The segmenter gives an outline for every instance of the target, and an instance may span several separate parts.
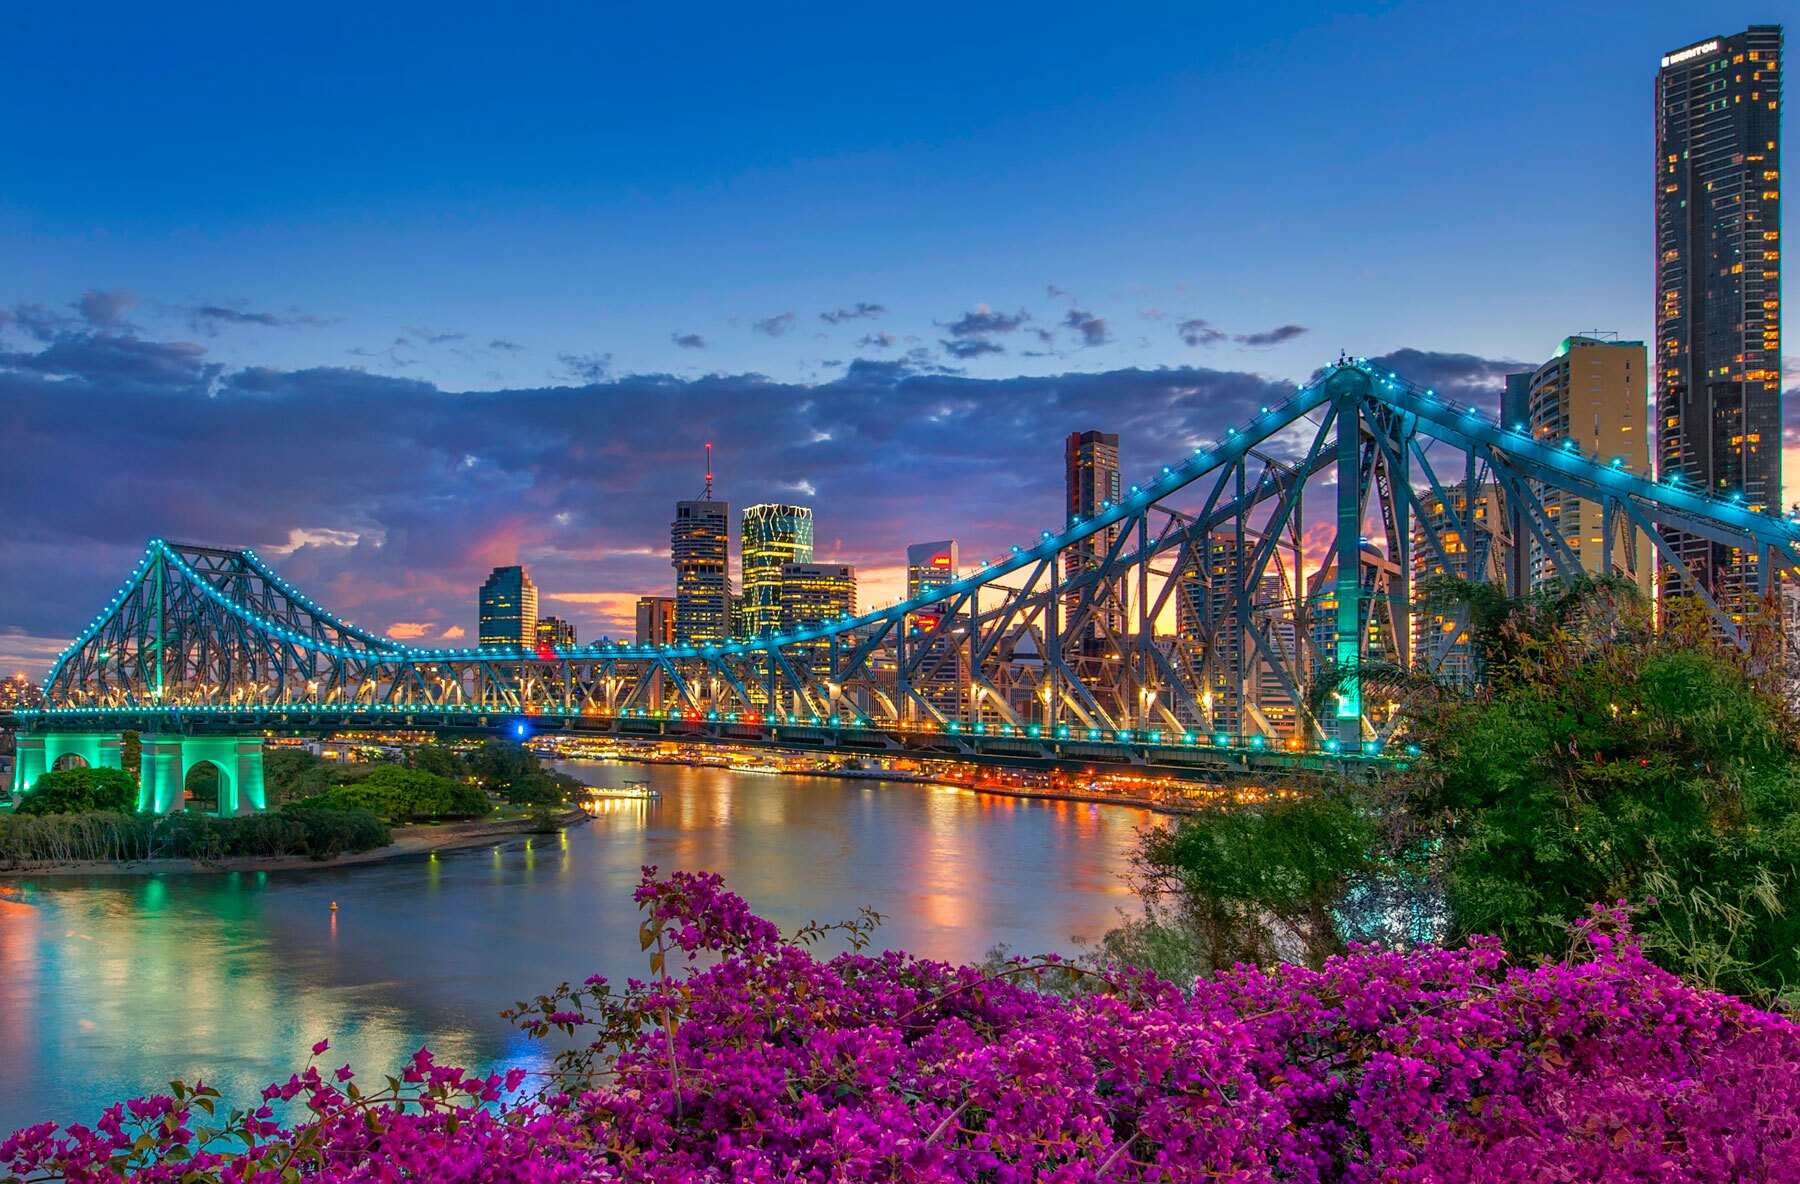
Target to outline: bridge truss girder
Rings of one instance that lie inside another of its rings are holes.
[[[1390,705],[1364,702],[1354,679],[1341,689],[1335,713],[1313,720],[1303,710],[1309,686],[1325,672],[1378,660],[1447,677],[1466,676],[1466,620],[1423,616],[1415,604],[1418,578],[1429,573],[1504,580],[1515,593],[1533,573],[1573,577],[1581,568],[1557,515],[1571,500],[1594,507],[1604,527],[1603,566],[1634,576],[1653,560],[1676,561],[1675,534],[1697,535],[1754,554],[1764,592],[1800,567],[1800,534],[1790,522],[1593,459],[1449,402],[1357,359],[1322,370],[1292,395],[1103,510],[924,598],[809,630],[718,647],[593,646],[553,652],[416,648],[349,626],[313,604],[252,553],[153,542],[129,582],[57,663],[45,685],[50,719],[139,718],[153,728],[181,709],[354,718],[370,714],[621,719],[657,717],[911,733],[1007,729],[1014,733],[1254,735],[1277,747],[1350,749],[1383,744],[1400,722]],[[1745,641],[1733,608],[1681,569],[1687,585],[1729,636]]]

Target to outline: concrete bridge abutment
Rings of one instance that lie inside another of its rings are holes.
[[[122,768],[122,733],[25,733],[21,732],[16,738],[13,784],[10,791],[16,796],[27,792],[45,772],[53,771],[66,758],[76,758],[80,763],[74,767]]]
[[[263,743],[260,736],[199,736],[176,734],[144,734],[140,739],[139,790],[136,808],[139,813],[170,814],[185,809],[186,776],[197,766],[210,763],[219,775],[217,812],[221,817],[248,814],[267,809],[263,770]],[[18,735],[12,790],[15,800],[32,789],[39,777],[70,757],[91,768],[122,768],[122,733],[36,733]]]
[[[138,810],[160,814],[178,813],[185,807],[185,784],[189,771],[202,764],[212,764],[218,773],[218,815],[231,816],[259,812],[267,808],[263,772],[263,745],[260,737],[200,736],[173,734],[143,735]]]

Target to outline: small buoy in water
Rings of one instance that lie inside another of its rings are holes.
[[[338,911],[338,906],[337,902],[333,901],[330,905],[330,911]]]

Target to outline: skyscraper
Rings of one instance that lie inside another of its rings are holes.
[[[537,622],[535,632],[535,643],[540,648],[548,647],[554,649],[574,648],[577,644],[577,634],[573,624],[557,617],[552,616],[540,618]]]
[[[854,613],[856,605],[856,583],[855,568],[845,565],[802,563],[783,564],[781,588],[781,631],[786,632],[816,628]],[[828,638],[797,642],[791,648],[793,659],[819,671],[827,668],[832,643]]]
[[[643,596],[638,599],[635,606],[635,643],[640,646],[669,646],[675,644],[677,639],[677,599],[673,597],[655,596]]]
[[[1119,501],[1121,488],[1117,434],[1096,431],[1072,432],[1065,442],[1065,525],[1090,519]],[[1115,524],[1069,547],[1065,552],[1065,579],[1071,580],[1102,565],[1119,533]],[[1097,609],[1085,632],[1085,640],[1097,643],[1105,639],[1107,626],[1117,633],[1123,630],[1122,584],[1116,582],[1097,594]],[[1070,593],[1066,598],[1065,613],[1074,612],[1082,594]]]
[[[856,612],[856,576],[854,567],[834,564],[791,563],[783,565],[781,589],[782,604],[781,629],[785,631],[815,628]]]
[[[488,645],[534,648],[538,609],[537,589],[522,566],[495,567],[481,589],[479,599],[478,642],[482,647]]]
[[[777,632],[782,626],[782,567],[787,564],[809,564],[813,557],[813,521],[811,508],[783,504],[765,503],[749,507],[743,512],[740,537],[745,629],[751,639]]]
[[[1462,682],[1474,674],[1466,626],[1467,611],[1430,612],[1420,602],[1422,585],[1432,577],[1456,577],[1501,584],[1511,569],[1514,541],[1510,534],[1506,502],[1500,486],[1492,480],[1477,483],[1474,505],[1469,505],[1467,479],[1444,487],[1441,499],[1435,491],[1421,491],[1410,547],[1412,593],[1415,599],[1411,614],[1413,669]],[[1580,514],[1573,506],[1568,508],[1571,514]]]
[[[907,551],[907,584],[906,599],[912,599],[926,594],[956,581],[958,565],[958,549],[955,539],[910,545]]]
[[[674,641],[686,645],[717,645],[731,640],[731,583],[729,561],[730,504],[714,500],[710,442],[705,447],[705,484],[698,499],[677,502],[675,519],[671,526],[671,563],[676,573],[674,620]]]
[[[729,638],[729,603],[731,587],[729,565],[730,504],[708,498],[678,502],[671,530],[671,561],[676,573],[675,610],[675,638],[680,644],[707,645],[721,643]]]
[[[912,677],[914,688],[939,710],[948,715],[956,715],[959,703],[959,663],[954,654],[954,637],[948,626],[946,631],[928,643],[928,648]],[[958,579],[958,547],[954,539],[911,545],[907,551],[907,599],[926,596]],[[905,628],[913,635],[931,635],[942,618],[942,610],[935,607],[909,613]]]
[[[1660,472],[1708,493],[1739,498],[1748,507],[1778,512],[1781,503],[1780,204],[1781,26],[1759,24],[1731,37],[1713,37],[1663,56],[1656,84],[1656,399]],[[1674,545],[1686,568],[1730,610],[1740,615],[1759,591],[1755,555],[1691,536],[1679,536]],[[1666,594],[1687,590],[1677,571],[1662,576]]]
[[[1524,422],[1536,441],[1554,446],[1573,441],[1583,454],[1645,476],[1652,472],[1647,414],[1645,344],[1638,341],[1609,341],[1593,336],[1571,336],[1563,341],[1555,356],[1527,375],[1508,376],[1510,400],[1522,405],[1508,408],[1509,422]],[[1604,536],[1605,523],[1598,505],[1538,483],[1535,491],[1556,531],[1575,555],[1584,571],[1594,575],[1633,572],[1646,595],[1653,586],[1654,557],[1649,539],[1618,514],[1610,546]],[[1534,587],[1553,578],[1557,570],[1553,556],[1533,538],[1529,543],[1527,578]],[[1476,513],[1481,518],[1487,501],[1487,490],[1478,491]],[[1459,501],[1454,514],[1467,514],[1458,494],[1452,489],[1449,496]],[[1415,545],[1415,562],[1423,558]]]
[[[1299,704],[1282,679],[1281,667],[1298,670],[1305,666],[1294,621],[1294,597],[1283,574],[1272,564],[1241,605],[1234,594],[1248,558],[1234,534],[1219,531],[1196,543],[1177,583],[1175,656],[1207,714],[1201,723],[1224,732],[1290,737],[1295,732]],[[1271,654],[1256,643],[1252,630],[1274,650]]]

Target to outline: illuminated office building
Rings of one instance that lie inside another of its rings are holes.
[[[954,642],[947,632],[928,642],[928,650],[912,676],[913,687],[932,705],[949,717],[959,715],[960,685],[959,663],[953,657]],[[957,543],[953,539],[915,544],[907,548],[907,600],[927,596],[956,581],[959,567]],[[929,608],[908,614],[907,631],[914,635],[930,635],[943,615],[939,609]]]
[[[576,630],[573,624],[557,617],[541,617],[537,622],[535,633],[535,641],[538,648],[548,647],[554,649],[576,648],[577,643]]]
[[[1466,480],[1445,487],[1442,499],[1430,489],[1419,491],[1421,515],[1414,523],[1411,542],[1411,578],[1415,603],[1412,613],[1412,667],[1418,670],[1460,682],[1473,674],[1466,630],[1466,611],[1445,614],[1427,611],[1419,602],[1424,584],[1433,577],[1452,576],[1505,585],[1514,551],[1504,496],[1493,481],[1478,483],[1473,508],[1468,503]]]
[[[1090,519],[1119,502],[1121,487],[1117,434],[1096,431],[1073,432],[1065,440],[1065,525]],[[1065,579],[1073,580],[1083,572],[1100,568],[1119,534],[1118,525],[1111,526],[1069,546],[1064,553]],[[1109,628],[1114,635],[1124,633],[1123,581],[1114,581],[1098,601],[1082,643],[1098,648],[1106,641]],[[1065,613],[1074,613],[1082,595],[1076,591],[1065,596]]]
[[[1295,734],[1300,706],[1282,671],[1304,670],[1294,623],[1294,598],[1273,563],[1240,606],[1234,599],[1245,559],[1256,543],[1249,539],[1241,550],[1235,533],[1220,532],[1196,546],[1177,583],[1175,653],[1189,685],[1207,713],[1198,723],[1228,733],[1287,737]],[[1267,647],[1257,644],[1254,634],[1260,634]]]
[[[804,563],[783,564],[781,575],[781,630],[785,632],[816,627],[855,614],[857,584],[854,566]]]
[[[521,566],[495,567],[481,589],[479,598],[478,644],[482,646],[501,646],[535,648],[539,593],[528,575]]]
[[[742,641],[748,638],[743,595],[732,594],[729,599],[729,638],[734,641]]]
[[[803,563],[783,564],[781,575],[781,631],[788,634],[819,627],[855,614],[856,605],[856,577],[854,568],[846,565]],[[823,672],[828,666],[832,642],[828,637],[796,642],[785,648],[791,662]]]
[[[1505,412],[1509,423],[1524,423],[1536,441],[1553,446],[1572,444],[1586,456],[1644,475],[1652,474],[1646,387],[1647,353],[1643,342],[1607,340],[1591,335],[1565,338],[1555,356],[1529,374],[1509,375]],[[1631,529],[1621,514],[1612,525],[1612,540],[1605,539],[1605,523],[1598,505],[1539,482],[1533,486],[1556,535],[1562,538],[1586,573],[1597,574],[1633,572],[1647,595],[1653,586],[1654,561],[1648,536]],[[1526,576],[1534,588],[1556,577],[1555,557],[1534,537],[1530,538]]]
[[[730,508],[727,503],[706,498],[678,502],[671,530],[671,561],[676,573],[673,629],[676,642],[686,645],[716,645],[731,639],[730,616],[731,586],[729,559]]]
[[[958,548],[954,539],[911,545],[907,551],[907,600],[926,595],[956,581],[958,566]]]
[[[788,564],[809,564],[813,556],[813,519],[810,507],[766,503],[749,507],[742,514],[740,539],[745,631],[751,639],[780,631],[782,619],[782,568]]]
[[[635,643],[640,646],[670,646],[677,643],[677,601],[675,597],[655,596],[643,596],[637,600],[635,608]]]
[[[1779,513],[1782,494],[1782,436],[1780,318],[1780,136],[1783,34],[1779,25],[1758,25],[1732,36],[1711,38],[1664,55],[1656,82],[1656,405],[1660,475],[1716,495],[1739,498],[1748,507]],[[1685,568],[1740,616],[1759,592],[1755,551],[1742,552],[1695,536],[1679,536],[1673,545]],[[1665,595],[1689,590],[1674,568],[1661,575]]]

